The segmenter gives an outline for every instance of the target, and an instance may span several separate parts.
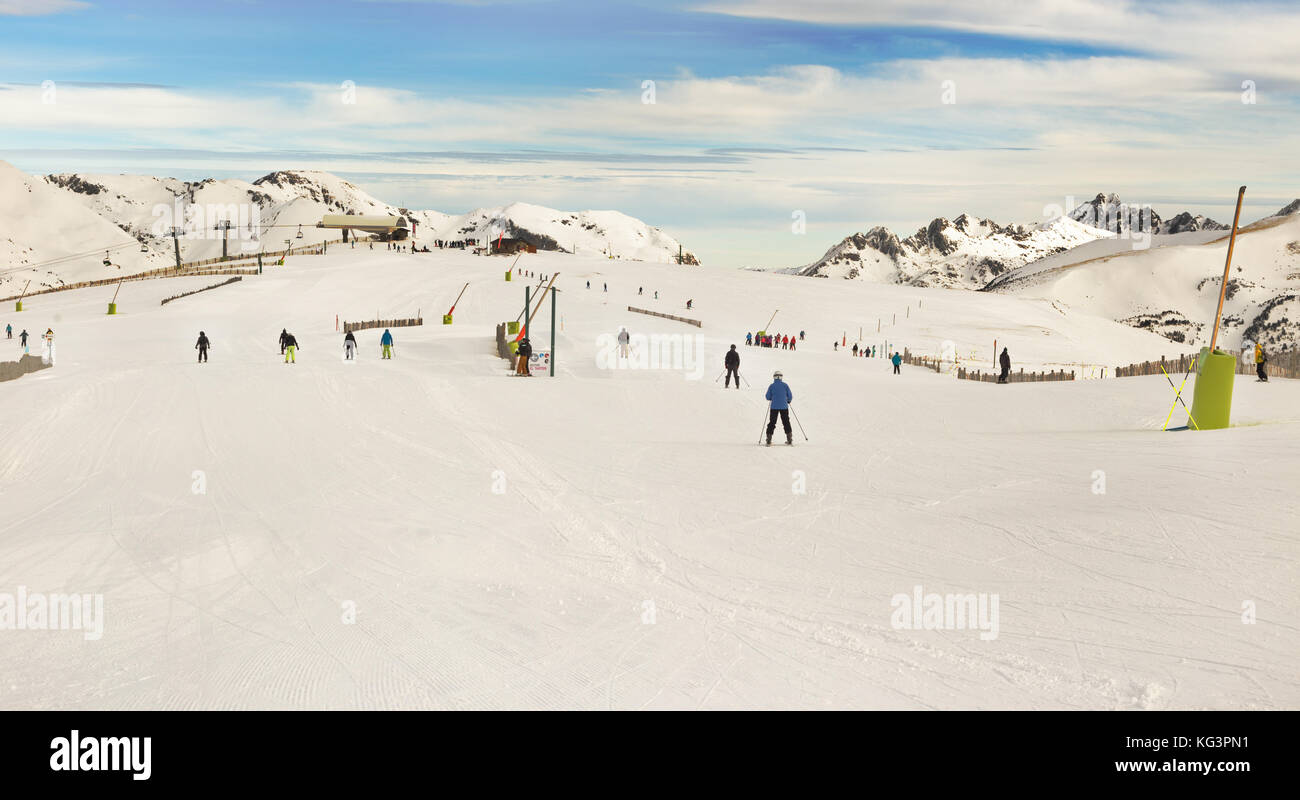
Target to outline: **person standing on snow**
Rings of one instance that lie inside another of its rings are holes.
[[[893,366],[893,374],[901,375],[901,369],[902,357],[900,353],[896,351],[891,359]]]
[[[753,342],[752,333],[748,332],[747,333],[745,338],[747,346],[752,346]]]
[[[282,335],[282,340],[285,351],[285,363],[296,363],[296,352],[298,345],[295,337],[286,330]]]
[[[1256,342],[1254,356],[1258,381],[1264,382],[1268,382],[1268,377],[1265,371],[1265,365],[1267,362],[1267,357],[1261,343]]]
[[[799,340],[803,341],[805,337],[805,333],[802,329],[799,334]]]
[[[625,327],[620,327],[620,331],[617,338],[619,349],[619,353],[620,357],[625,359],[629,357],[629,350],[630,336]]]
[[[532,347],[528,337],[525,336],[519,341],[517,350],[518,354],[518,358],[516,368],[516,375],[531,376],[531,372],[528,364],[532,354]]]
[[[834,351],[838,352],[839,341],[835,340],[833,347],[834,347]]]
[[[204,331],[200,331],[195,347],[198,351],[198,363],[206,363],[208,360],[207,352],[210,346],[209,340]]]
[[[7,323],[6,328],[7,339],[13,339],[12,332],[12,325]]]
[[[1001,370],[997,383],[1007,383],[1011,367],[1011,362],[1007,348],[1004,347],[999,359]]]
[[[724,388],[729,388],[731,382],[734,376],[736,388],[740,389],[740,378],[738,373],[738,369],[740,364],[740,358],[735,345],[733,344],[724,359],[724,366],[726,370],[726,379],[724,383]]]
[[[787,439],[787,445],[793,445],[792,430],[789,417],[789,405],[792,401],[794,395],[788,385],[784,383],[782,372],[778,370],[773,375],[773,382],[768,388],[765,396],[769,403],[769,421],[766,431],[766,444],[770,447],[778,416],[781,420]]]
[[[20,335],[20,340],[25,354],[27,351],[27,340],[29,335],[25,329],[23,329]]]
[[[349,331],[345,336],[344,342],[345,352],[345,360],[354,360],[354,355],[357,345],[357,343],[353,332]]]
[[[858,354],[858,347],[856,343],[854,344],[852,348],[852,353],[855,358]]]
[[[289,336],[287,329],[282,329],[282,333],[280,335],[279,340],[282,356],[285,352],[287,340]]]
[[[381,342],[382,353],[381,358],[391,360],[392,356],[392,349],[394,342],[393,337],[389,329],[386,328],[381,338]]]

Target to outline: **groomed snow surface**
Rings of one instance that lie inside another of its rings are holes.
[[[1247,708],[1295,708],[1300,700],[1296,524],[1300,398],[1297,382],[1237,380],[1231,430],[1161,433],[1173,394],[1163,377],[1007,385],[978,384],[831,350],[844,332],[937,355],[945,339],[991,368],[993,338],[1023,367],[1127,363],[1181,351],[1155,335],[1020,297],[623,262],[553,254],[524,255],[520,268],[561,275],[557,377],[513,378],[493,350],[494,325],[519,315],[525,279],[502,281],[508,261],[449,252],[416,255],[341,248],[160,307],[159,299],[221,279],[174,279],[125,284],[116,317],[105,316],[108,288],[39,296],[0,318],[35,335],[54,327],[57,366],[0,385],[0,591],[103,594],[103,638],[68,630],[0,630],[0,708]],[[702,336],[702,369],[610,370],[597,365],[601,339],[625,324],[633,333]],[[999,609],[994,639],[968,627],[924,630],[901,627],[896,595],[974,595]],[[756,447],[769,375],[779,367],[794,391],[797,447]],[[395,330],[395,359],[379,360],[377,331],[361,331],[359,361],[344,363],[340,320],[414,316],[419,308],[428,325]],[[771,330],[809,332],[797,352],[746,349],[742,338],[779,309]],[[738,343],[748,387],[738,392],[713,381],[728,344]],[[626,312],[629,303],[704,320],[703,328]],[[282,326],[300,339],[297,365],[285,366],[276,343]],[[210,364],[197,365],[192,347],[200,329],[213,341]],[[468,280],[453,326],[436,323]],[[549,338],[549,320],[536,325],[539,349]]]

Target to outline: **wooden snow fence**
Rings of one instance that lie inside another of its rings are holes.
[[[356,322],[343,322],[343,329],[345,333],[368,329],[401,327],[422,326],[423,322],[422,318],[403,318],[399,319],[373,320]]]
[[[184,277],[201,277],[213,275],[257,275],[257,268],[226,268],[196,271],[187,269],[177,270],[173,267],[140,273],[85,281],[34,291],[27,292],[23,299],[50,293],[117,284],[124,281],[130,282],[151,279]],[[19,299],[19,295],[5,298],[0,298],[0,302]]]
[[[678,321],[698,327],[702,327],[702,321],[654,311],[628,306],[628,311]]]
[[[1196,373],[1198,353],[1193,354],[1182,354],[1174,358],[1166,359],[1163,355],[1159,361],[1148,361],[1116,367],[1115,373],[1116,377],[1125,377],[1161,375],[1163,370],[1170,375]],[[1300,350],[1266,353],[1265,373],[1270,377],[1291,378],[1300,378]],[[1254,375],[1257,369],[1253,359],[1253,350],[1249,351],[1244,359],[1240,350],[1228,350],[1236,359],[1235,374]]]
[[[164,305],[175,300],[192,295],[241,281],[243,277],[237,276],[224,281],[194,290],[171,296],[162,300],[159,305]]]
[[[1056,370],[1052,371],[1026,372],[1022,369],[1017,372],[1008,373],[1007,383],[1034,382],[1073,381],[1076,379],[1075,371]],[[969,370],[959,367],[957,371],[958,379],[997,383],[1001,370],[985,372],[979,370]]]

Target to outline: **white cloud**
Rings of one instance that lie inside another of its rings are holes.
[[[56,14],[87,8],[91,4],[78,0],[0,0],[0,16],[36,16]]]

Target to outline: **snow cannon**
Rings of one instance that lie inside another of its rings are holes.
[[[1189,428],[1196,430],[1209,430],[1227,428],[1230,424],[1230,412],[1236,368],[1236,358],[1231,354],[1217,349],[1211,352],[1209,347],[1203,347],[1198,357],[1197,370]]]
[[[463,287],[447,313],[443,315],[443,325],[451,325],[453,321],[453,316],[456,305],[457,305],[468,287],[469,283],[467,282]]]

